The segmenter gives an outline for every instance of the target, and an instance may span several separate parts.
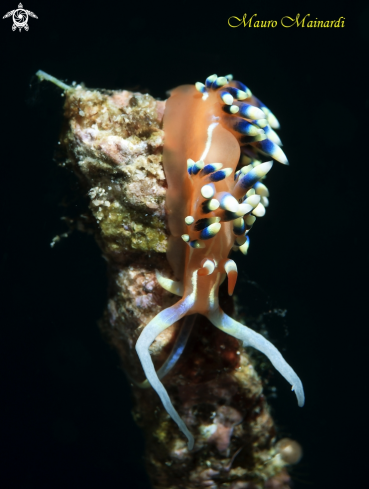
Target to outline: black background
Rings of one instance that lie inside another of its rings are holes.
[[[74,203],[63,206],[74,179],[54,161],[61,123],[63,100],[58,89],[47,83],[40,84],[32,77],[39,68],[67,82],[83,82],[90,87],[149,90],[152,95],[164,99],[166,90],[181,84],[203,81],[207,75],[233,73],[273,110],[282,124],[281,134],[290,167],[275,164],[267,183],[271,193],[271,205],[265,217],[253,228],[249,255],[237,258],[242,275],[236,291],[242,302],[255,300],[264,311],[274,307],[288,310],[285,317],[270,334],[304,382],[307,400],[304,409],[299,409],[285,382],[275,375],[271,381],[278,387],[277,397],[271,401],[281,436],[290,436],[301,442],[306,456],[292,471],[295,487],[333,488],[366,487],[367,399],[366,357],[368,252],[367,247],[367,181],[365,172],[368,161],[368,82],[369,9],[352,2],[318,3],[256,2],[192,3],[54,2],[25,0],[24,6],[39,17],[28,20],[29,32],[11,31],[12,19],[0,20],[2,42],[1,109],[1,269],[4,305],[1,332],[1,393],[2,465],[0,476],[3,488],[150,488],[143,466],[143,439],[130,414],[131,404],[129,388],[115,353],[103,342],[96,324],[106,304],[106,265],[92,237],[76,232],[51,249],[50,240],[67,229],[60,217],[67,215]],[[280,27],[280,18],[299,14],[325,21],[345,17],[345,28],[316,29]],[[240,17],[246,12],[262,20],[276,19],[279,25],[275,29],[231,28],[226,23],[231,14]],[[2,15],[16,8],[17,0],[1,2]]]

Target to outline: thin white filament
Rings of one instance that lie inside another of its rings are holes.
[[[177,424],[179,428],[188,439],[188,449],[191,450],[194,444],[194,438],[175,409],[165,388],[159,379],[154,367],[150,354],[149,348],[152,343],[159,334],[170,326],[175,322],[182,318],[194,304],[194,298],[192,294],[173,306],[162,311],[149,322],[142,332],[136,344],[136,350],[139,357],[147,379],[159,396],[165,409],[170,416]]]
[[[186,346],[194,325],[196,314],[188,316],[184,319],[179,332],[176,338],[171,351],[166,360],[158,370],[157,375],[160,380],[166,376],[174,367],[181,356]],[[147,379],[142,382],[136,382],[126,371],[126,374],[131,382],[140,388],[145,389],[151,387],[151,386]]]
[[[288,382],[292,385],[292,389],[295,393],[300,407],[304,405],[305,399],[304,392],[301,380],[290,366],[285,360],[277,348],[260,334],[234,320],[226,314],[220,308],[214,311],[210,311],[207,316],[210,321],[218,328],[228,334],[243,341],[243,347],[250,346],[260,351],[266,355],[273,365]]]

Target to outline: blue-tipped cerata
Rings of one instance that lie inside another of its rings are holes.
[[[217,76],[215,73],[214,75],[212,75],[206,78],[205,83],[206,88],[211,88],[212,85],[215,80],[216,80]]]
[[[216,171],[218,168],[212,164],[208,164],[207,166],[206,164],[202,170],[202,175],[207,175]]]
[[[245,85],[241,82],[237,81],[233,81],[232,84],[237,88],[247,93],[251,93],[251,92],[246,85]]]
[[[237,117],[234,117],[232,121],[227,121],[232,128],[239,133],[243,135],[254,136],[259,135],[262,130],[259,128],[248,122]]]
[[[209,177],[212,182],[218,182],[226,178],[227,176],[227,172],[224,170],[220,170],[213,173],[209,176],[211,177]]]
[[[245,234],[246,228],[246,226],[243,218],[239,218],[241,219],[236,219],[233,223],[233,231],[235,235],[241,235]]]
[[[241,90],[237,88],[233,87],[226,87],[225,90],[229,92],[235,99],[240,100],[244,100],[246,97],[247,99],[247,94]]]
[[[207,240],[213,238],[219,231],[221,227],[221,224],[219,223],[214,223],[203,229],[200,234],[200,239],[205,240]]]
[[[257,166],[256,168],[251,170],[246,174],[238,180],[238,185],[245,189],[252,187],[256,182],[260,180],[261,177],[259,172],[257,170]]]
[[[249,119],[254,119],[256,120],[261,119],[265,119],[265,115],[263,111],[253,105],[252,105],[245,103],[239,103],[238,106],[239,106],[239,110],[238,115]]]
[[[212,88],[215,89],[219,88],[223,86],[228,83],[227,79],[224,77],[217,77],[212,84]]]
[[[262,141],[258,141],[254,143],[254,146],[262,151],[266,154],[271,156],[271,157],[284,164],[288,164],[288,161],[284,153],[280,147],[279,146],[268,139],[266,139]]]
[[[197,161],[192,167],[192,173],[193,175],[197,175],[202,168],[204,167],[204,163],[201,161]]]

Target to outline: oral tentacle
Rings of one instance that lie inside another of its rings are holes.
[[[300,379],[292,368],[285,360],[277,348],[260,334],[234,320],[226,314],[220,308],[215,311],[208,312],[207,318],[219,329],[228,334],[242,341],[244,347],[250,346],[265,354],[273,365],[287,381],[291,384],[292,388],[296,395],[299,407],[303,407],[305,400],[303,387]]]
[[[174,294],[182,297],[183,296],[184,288],[183,283],[181,282],[174,281],[170,279],[163,276],[156,270],[155,274],[158,281],[161,286],[166,290]]]
[[[166,390],[159,378],[155,370],[151,357],[149,349],[150,346],[158,335],[185,315],[191,308],[194,304],[194,297],[191,295],[183,299],[173,306],[162,311],[146,325],[138,339],[136,345],[136,350],[147,379],[159,396],[165,409],[171,418],[175,421],[179,428],[187,438],[188,442],[188,449],[191,450],[194,445],[194,438],[174,407]]]
[[[165,361],[156,373],[158,378],[161,380],[172,370],[180,358],[187,344],[189,338],[191,334],[195,321],[197,315],[193,314],[184,318],[179,331],[176,338],[171,351]],[[130,381],[138,387],[142,389],[146,389],[151,387],[150,383],[146,378],[143,382],[138,382],[126,373]]]

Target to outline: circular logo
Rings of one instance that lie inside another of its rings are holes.
[[[20,28],[20,29],[26,25],[28,20],[28,14],[26,10],[22,9],[18,9],[14,11],[13,16],[13,21],[16,27]]]

